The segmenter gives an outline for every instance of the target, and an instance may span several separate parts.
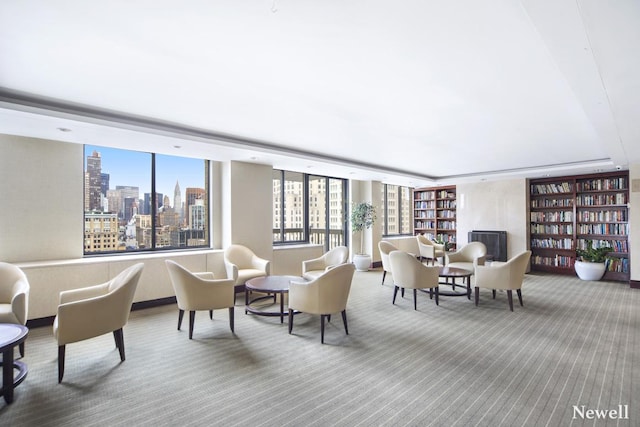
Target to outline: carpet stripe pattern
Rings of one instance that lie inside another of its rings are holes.
[[[194,339],[188,340],[188,318],[177,331],[177,309],[174,305],[134,311],[124,331],[127,361],[121,363],[111,335],[68,345],[64,383],[57,384],[57,347],[49,327],[31,329],[26,345],[27,379],[16,390],[13,405],[0,404],[0,423],[15,426],[170,425],[281,426],[640,426],[640,404],[633,400],[640,388],[640,291],[618,282],[583,282],[577,278],[537,273],[526,274],[523,290],[524,308],[514,301],[514,312],[509,311],[506,294],[499,291],[494,301],[489,290],[481,290],[479,307],[465,297],[440,297],[440,307],[425,293],[418,293],[418,309],[414,311],[411,291],[392,305],[393,279],[390,274],[381,286],[382,270],[356,272],[347,309],[350,335],[345,335],[340,314],[334,315],[326,328],[324,345],[320,344],[319,316],[296,314],[291,336],[286,318],[245,315],[240,296],[236,308],[235,334],[230,333],[227,310],[215,310],[213,322],[206,312],[197,312]],[[576,415],[575,405],[583,410],[613,411],[623,408],[625,417],[584,419]]]

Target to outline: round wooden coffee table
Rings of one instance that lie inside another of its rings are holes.
[[[281,276],[274,275],[255,278],[248,280],[245,285],[245,314],[250,313],[263,316],[280,316],[281,323],[283,323],[285,313],[284,304],[284,294],[289,293],[289,285],[291,281],[299,281],[306,282],[304,278],[297,276],[291,276],[285,275]],[[280,302],[279,311],[268,311],[254,303],[268,299],[272,299],[275,304],[278,293],[280,297]],[[250,295],[251,291],[263,293],[268,295],[250,299]]]
[[[467,296],[470,301],[471,297],[471,289],[470,278],[473,273],[465,269],[453,267],[444,266],[440,267],[439,276],[445,279],[445,281],[439,283],[442,284],[451,286],[451,291],[444,291],[439,289],[439,294],[449,296]],[[457,278],[462,278],[463,282],[466,286],[466,292],[460,292],[455,290],[456,284],[455,282]],[[448,280],[451,279],[451,282]]]
[[[5,400],[8,404],[13,402],[14,388],[17,386],[26,378],[28,371],[27,365],[23,362],[19,361],[14,361],[14,348],[25,341],[29,332],[28,328],[22,325],[14,324],[6,324],[0,324],[0,350],[3,355],[2,368],[3,374],[2,393]],[[19,372],[14,378],[14,368]]]

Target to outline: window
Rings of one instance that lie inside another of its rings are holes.
[[[84,209],[85,214],[84,251],[85,255],[108,253],[209,246],[208,204],[208,161],[87,145],[85,149],[86,160],[85,164]]]
[[[411,226],[411,188],[388,184],[382,186],[384,207],[382,212],[383,228],[383,233],[385,236],[396,235],[409,235],[412,233]]]
[[[279,170],[274,170],[273,174],[274,204],[274,224],[273,228],[274,244],[295,243],[308,243],[321,244],[328,250],[337,246],[346,245],[346,197],[347,181],[343,179],[332,178]]]

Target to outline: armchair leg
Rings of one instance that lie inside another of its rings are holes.
[[[213,320],[213,310],[209,310],[210,319]]]
[[[435,301],[437,306],[439,306],[439,287],[435,287]]]
[[[234,332],[234,307],[229,307],[229,316],[230,328],[232,332],[233,334]]]
[[[189,326],[189,339],[192,339],[194,326],[195,318],[195,311],[190,311],[189,314],[190,319]]]
[[[289,322],[288,330],[289,334],[291,334],[293,326],[294,313],[293,309],[289,308],[288,313],[288,324]]]
[[[323,345],[324,341],[325,321],[325,315],[321,315],[321,342]]]
[[[184,314],[184,310],[179,309],[178,324],[178,325],[177,329],[180,330],[182,321],[183,319]]]
[[[430,299],[433,299],[433,288],[429,288],[429,295]]]
[[[507,293],[510,310],[513,312],[513,301],[512,290],[507,290]]]
[[[342,317],[345,330],[346,335],[348,335],[348,329],[347,320],[346,309],[342,311]]]
[[[58,347],[58,383],[61,383],[64,374],[65,358],[65,345],[63,345]]]
[[[395,304],[395,302],[398,290],[399,289],[398,286],[394,286],[394,290],[392,304]]]
[[[19,344],[19,350],[21,357],[24,357],[25,349],[25,345],[24,340],[23,342]]]
[[[116,343],[117,348],[118,348],[121,360],[121,361],[125,361],[125,352],[123,334],[123,329],[121,328],[113,332]]]
[[[414,288],[413,290],[413,294],[414,310],[417,310],[417,289]]]
[[[520,305],[523,306],[523,302],[522,298],[521,289],[518,289],[516,290]]]
[[[478,306],[479,300],[479,287],[476,286],[474,289],[475,306]]]
[[[386,276],[386,272],[387,274],[386,270],[383,270],[382,282],[381,285],[385,284],[384,283],[385,278]]]
[[[404,298],[405,290],[405,288],[401,288],[401,297]]]
[[[496,290],[494,289],[492,289],[492,296],[494,300],[496,297]]]

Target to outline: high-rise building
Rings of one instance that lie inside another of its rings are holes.
[[[101,194],[106,197],[107,191],[109,190],[110,180],[110,174],[106,173],[101,173]]]
[[[188,222],[189,229],[194,230],[204,230],[206,225],[205,216],[206,213],[204,199],[195,199],[193,204],[188,206],[189,211]]]
[[[181,191],[180,188],[178,181],[176,181],[176,183],[174,191],[174,204],[173,206],[174,210],[178,215],[179,221],[181,225],[183,223],[184,215],[184,213],[182,207]]]
[[[85,218],[84,241],[84,250],[86,253],[91,252],[101,252],[118,250],[118,235],[119,231],[117,217],[116,213],[85,212]]]
[[[88,181],[88,188],[85,186],[85,211],[102,211],[101,201],[102,195],[101,160],[100,153],[94,150],[91,156],[87,156],[86,167],[86,181]]]

